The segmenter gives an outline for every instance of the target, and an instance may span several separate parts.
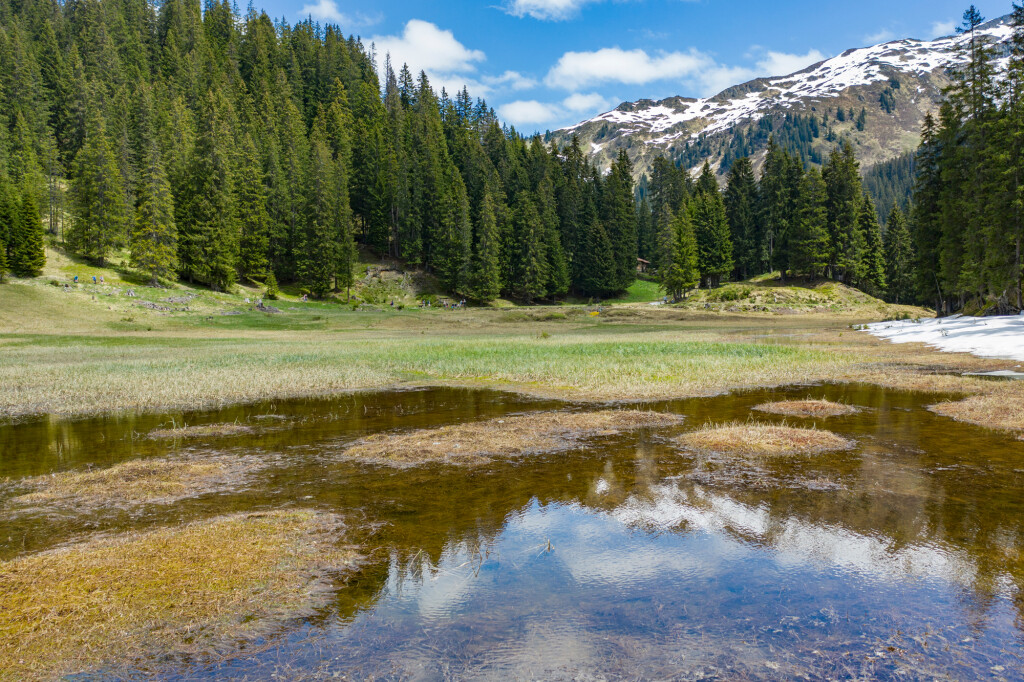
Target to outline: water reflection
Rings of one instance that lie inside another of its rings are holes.
[[[596,441],[576,451],[527,459],[503,459],[470,470],[436,465],[400,471],[340,461],[336,452],[359,435],[387,429],[432,426],[556,406],[497,393],[446,390],[356,395],[330,401],[301,401],[182,416],[189,424],[240,420],[274,411],[289,427],[232,440],[169,444],[137,437],[167,420],[167,415],[0,426],[0,477],[21,475],[205,448],[271,455],[278,462],[245,490],[194,499],[134,515],[105,513],[60,518],[6,514],[0,518],[0,552],[8,556],[45,548],[87,533],[174,523],[238,509],[309,506],[345,513],[376,561],[341,585],[329,609],[281,631],[266,651],[186,674],[214,678],[310,675],[415,679],[624,678],[946,677],[1024,679],[1024,442],[938,417],[924,409],[937,398],[863,386],[824,386],[765,391],[644,406],[688,415],[686,428],[750,417],[752,406],[771,400],[825,396],[869,409],[819,424],[858,441],[858,449],[829,456],[751,463],[680,452],[670,441],[676,431],[645,432]]]

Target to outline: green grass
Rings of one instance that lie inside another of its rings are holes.
[[[660,301],[664,298],[665,294],[660,285],[655,282],[644,280],[636,280],[627,290],[624,295],[605,301],[606,304],[646,303]]]

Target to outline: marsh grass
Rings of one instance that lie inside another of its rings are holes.
[[[402,433],[388,433],[369,436],[343,452],[345,458],[399,465],[408,465],[431,462],[443,462],[457,464],[479,464],[494,456],[507,456],[568,450],[586,438],[612,435],[634,429],[672,426],[681,423],[682,417],[669,414],[629,410],[608,410],[588,413],[550,412],[512,416],[480,422]]]
[[[784,416],[808,418],[825,418],[855,414],[861,410],[857,407],[821,399],[808,399],[804,400],[782,401],[762,404],[754,407],[756,411]]]
[[[183,526],[93,540],[0,563],[0,680],[44,679],[132,664],[135,660],[184,653],[195,659],[211,654],[230,654],[248,639],[268,634],[273,625],[324,605],[332,571],[353,567],[358,557],[354,550],[340,544],[341,521],[336,517],[307,511],[285,511],[227,516]]]
[[[15,485],[32,491],[10,499],[10,503],[16,508],[46,509],[56,508],[80,511],[98,508],[125,508],[148,504],[164,504],[202,494],[229,489],[238,485],[248,475],[265,466],[257,458],[226,455],[191,459],[144,459],[125,462],[103,469],[87,471],[70,471],[18,480]]]
[[[762,457],[778,457],[798,455],[813,455],[844,450],[854,447],[854,442],[826,430],[796,428],[787,426],[752,422],[739,422],[725,425],[708,425],[699,430],[678,436],[676,442],[702,453]]]

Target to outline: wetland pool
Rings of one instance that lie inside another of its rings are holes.
[[[72,678],[245,679],[566,679],[1024,679],[1024,443],[1014,436],[952,421],[926,410],[939,397],[859,385],[824,385],[738,392],[717,397],[646,403],[640,408],[685,416],[683,424],[588,439],[563,452],[498,458],[472,467],[438,463],[402,468],[346,460],[341,454],[352,442],[374,433],[438,427],[543,410],[596,410],[602,407],[529,399],[508,393],[444,388],[348,394],[328,399],[280,401],[195,413],[119,415],[76,420],[45,418],[0,425],[0,552],[6,561],[100,535],[180,524],[231,512],[309,508],[342,515],[367,561],[333,586],[328,601],[313,614],[291,619],[231,656],[169,659],[161,654]],[[164,504],[19,509],[11,503],[25,477],[94,469],[145,458],[199,457],[216,454],[265,463],[234,486]],[[737,459],[686,451],[673,437],[708,424],[751,420],[827,429],[856,442],[855,448],[831,454],[767,459]],[[863,408],[852,414],[818,420],[773,416],[752,410],[764,402],[821,397]],[[229,423],[247,427],[228,436],[153,439],[152,430]]]

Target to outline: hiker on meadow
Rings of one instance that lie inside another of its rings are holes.
[[[93,283],[95,284],[97,283],[97,279],[96,276],[92,276]]]
[[[79,279],[78,275],[75,275],[73,280],[76,285],[78,284],[79,280]]]

